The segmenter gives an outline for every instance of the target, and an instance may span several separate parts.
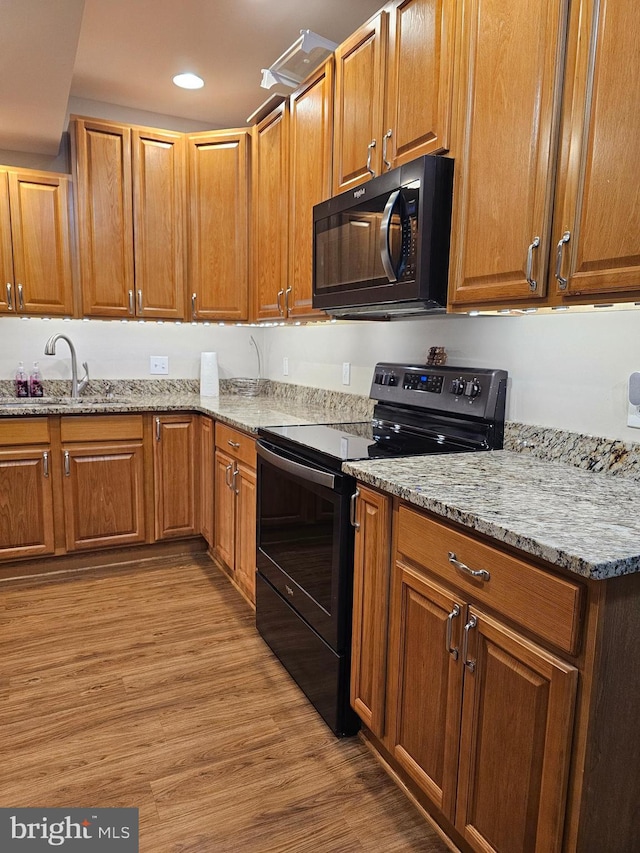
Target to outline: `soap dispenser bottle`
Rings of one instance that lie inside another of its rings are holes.
[[[26,373],[25,373],[23,361],[20,361],[15,376],[15,387],[16,397],[25,398],[29,396],[29,385]]]
[[[31,397],[43,397],[43,391],[42,378],[39,367],[38,361],[34,361],[33,368],[29,381],[29,391]]]

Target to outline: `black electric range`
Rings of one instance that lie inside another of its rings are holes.
[[[375,368],[370,395],[376,402],[372,421],[281,426],[258,430],[256,624],[262,636],[337,736],[354,734],[360,723],[349,705],[349,686],[355,501],[357,497],[355,480],[341,471],[343,462],[364,459],[403,457],[416,454],[442,454],[500,449],[503,441],[507,372],[498,370],[379,363]]]

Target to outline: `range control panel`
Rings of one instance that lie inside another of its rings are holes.
[[[377,400],[439,411],[492,419],[500,417],[499,409],[504,410],[507,376],[507,371],[482,368],[464,368],[449,366],[429,367],[422,365],[408,365],[388,363],[378,363],[375,369],[369,397]]]

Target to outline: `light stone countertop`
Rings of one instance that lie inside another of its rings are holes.
[[[565,464],[543,461],[524,454],[502,450],[490,452],[411,457],[400,459],[344,463],[343,470],[362,481],[448,519],[585,577],[601,579],[640,571],[640,484],[633,480],[580,470]]]

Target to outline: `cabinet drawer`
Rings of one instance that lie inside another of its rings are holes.
[[[39,444],[48,444],[50,439],[49,434],[49,425],[48,420],[45,416],[44,418],[18,418],[4,419],[0,420],[0,446]]]
[[[255,441],[253,437],[220,423],[216,423],[215,432],[215,441],[216,447],[238,460],[243,462],[253,468],[256,468],[256,458]]]
[[[61,441],[66,442],[73,441],[77,442],[90,441],[143,439],[143,415],[109,415],[105,416],[93,415],[88,416],[61,417]]]
[[[397,557],[408,559],[460,589],[470,600],[484,603],[566,652],[574,653],[578,650],[583,587],[578,583],[574,583],[493,548],[405,506],[400,506],[398,517]],[[489,580],[474,579],[449,562],[448,552],[455,554],[455,558],[473,570],[489,571]]]

